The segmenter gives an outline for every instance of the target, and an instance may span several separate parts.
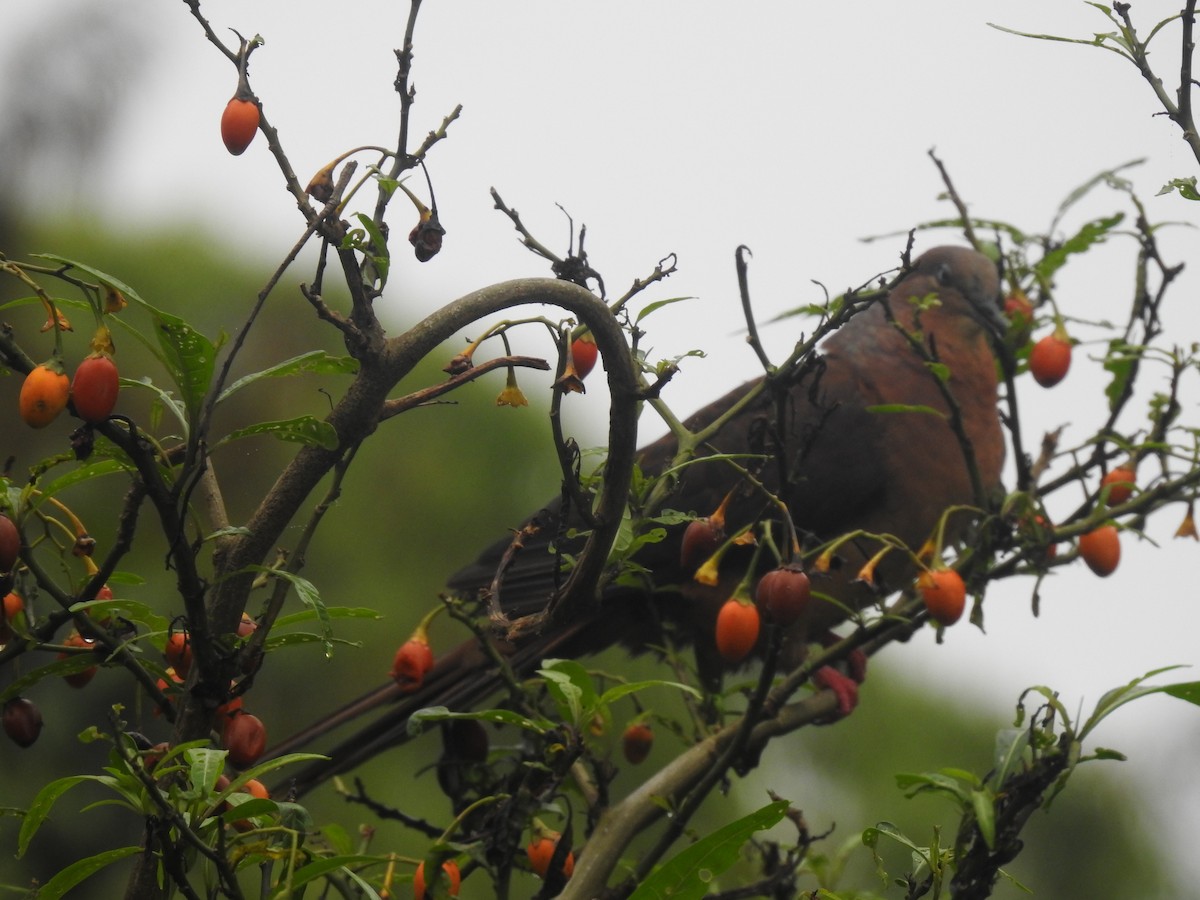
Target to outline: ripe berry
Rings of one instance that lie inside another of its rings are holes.
[[[244,768],[254,764],[265,752],[267,741],[267,734],[264,724],[255,716],[241,712],[228,719],[223,731],[223,741],[228,752],[228,760],[240,768]]]
[[[960,619],[965,609],[966,601],[966,594],[964,582],[958,572],[951,569],[925,570],[918,576],[917,585],[927,609],[934,620],[945,626],[952,625]]]
[[[42,428],[50,424],[66,406],[70,389],[69,379],[55,363],[37,365],[26,377],[22,385],[19,398],[19,411],[22,419],[31,427]]]
[[[685,572],[692,573],[714,554],[725,540],[724,519],[717,520],[715,516],[692,520],[684,531],[681,546],[681,563]]]
[[[1027,328],[1033,320],[1034,305],[1024,293],[1017,291],[1005,297],[1004,306],[1004,313],[1016,328],[1020,329]]]
[[[6,515],[0,513],[0,572],[11,572],[19,558],[21,540],[19,532],[12,520]]]
[[[25,748],[35,743],[42,729],[43,723],[41,712],[33,702],[25,698],[18,697],[9,700],[4,705],[2,714],[3,728],[6,734],[19,746]]]
[[[1029,358],[1029,368],[1038,384],[1048,388],[1058,384],[1064,379],[1070,367],[1072,346],[1068,337],[1064,334],[1057,331],[1042,338],[1033,346]]]
[[[811,592],[810,580],[802,569],[794,565],[786,565],[765,574],[758,582],[755,596],[756,602],[768,620],[782,626],[787,626],[798,620],[803,614],[810,600]]]
[[[1103,478],[1101,482],[1101,489],[1109,487],[1107,501],[1109,506],[1115,506],[1123,504],[1131,497],[1136,481],[1136,473],[1131,465],[1127,464],[1110,470]]]
[[[168,635],[164,650],[164,657],[181,677],[186,678],[192,662],[192,651],[188,631],[174,631]]]
[[[234,96],[228,103],[222,115],[220,126],[222,139],[228,151],[233,155],[241,155],[252,141],[258,129],[260,118],[260,110],[255,101]]]
[[[390,674],[403,693],[412,693],[419,689],[426,675],[434,665],[434,656],[427,639],[423,634],[414,633],[396,652]]]
[[[94,665],[80,671],[62,676],[68,685],[77,688],[81,688],[87,685],[94,677],[98,670]],[[77,632],[72,632],[64,642],[65,646],[91,650],[94,646],[94,642],[85,638]],[[60,652],[56,657],[61,660],[69,658],[75,655],[67,652]]]
[[[649,725],[644,722],[636,722],[629,725],[625,730],[622,737],[622,747],[624,756],[629,763],[635,765],[639,764],[646,759],[653,745],[654,735]]]
[[[581,379],[585,378],[593,370],[598,358],[598,349],[593,337],[590,332],[582,335],[574,340],[571,345],[571,354],[574,361],[576,374]]]
[[[557,832],[547,830],[536,836],[526,849],[532,871],[544,880],[547,874],[561,835]],[[569,879],[573,873],[574,865],[574,854],[569,849],[562,864],[562,875]]]
[[[94,424],[106,420],[111,414],[115,406],[119,390],[119,377],[117,368],[111,356],[104,353],[94,353],[83,360],[77,368],[71,386],[71,395],[76,414],[85,421]]]
[[[727,601],[720,610],[717,618],[715,635],[717,649],[722,658],[730,663],[739,662],[749,654],[757,641],[760,625],[759,612],[754,604],[734,597]]]
[[[1100,577],[1107,577],[1117,569],[1120,558],[1120,542],[1117,528],[1112,525],[1103,525],[1081,536],[1079,540],[1079,553],[1090,569]]]
[[[449,883],[448,892],[449,896],[455,897],[459,895],[461,875],[458,865],[452,859],[442,863],[442,868]],[[424,872],[424,862],[422,861],[418,866],[414,875],[413,884],[414,900],[424,900],[426,893],[426,884]]]

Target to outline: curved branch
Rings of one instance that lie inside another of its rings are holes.
[[[326,419],[340,438],[336,449],[308,445],[297,452],[245,524],[248,532],[232,539],[214,554],[216,580],[212,600],[212,617],[216,629],[234,630],[254,575],[246,568],[263,562],[305,500],[350,447],[356,446],[377,428],[391,389],[427,355],[456,332],[478,320],[518,305],[541,303],[561,307],[578,317],[592,331],[604,360],[611,396],[608,457],[602,494],[596,512],[598,523],[556,604],[545,613],[545,620],[567,614],[575,604],[593,596],[624,509],[636,449],[637,387],[633,364],[623,331],[604,303],[584,288],[555,279],[521,279],[490,286],[460,298],[427,317],[405,333],[388,340],[379,355],[365,359],[357,376]]]

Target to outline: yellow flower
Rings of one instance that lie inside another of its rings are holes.
[[[510,366],[508,370],[508,376],[506,385],[496,399],[496,406],[502,406],[520,407],[528,406],[528,400],[518,386],[514,368]]]

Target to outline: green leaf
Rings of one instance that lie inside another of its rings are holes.
[[[383,618],[378,611],[370,608],[332,607],[325,607],[324,612],[329,619],[340,618],[362,618],[379,620]],[[279,628],[313,620],[318,617],[317,609],[307,609],[281,617],[276,620],[274,628]]]
[[[57,872],[51,880],[37,890],[36,897],[40,900],[57,900],[77,885],[101,869],[111,864],[142,852],[142,848],[138,846],[128,846],[103,852],[76,862]]]
[[[260,572],[287,580],[296,591],[298,597],[312,612],[320,623],[326,658],[332,657],[333,649],[332,626],[328,609],[325,605],[316,586],[311,582],[295,573],[263,566],[249,566],[244,571]]]
[[[1012,775],[1024,768],[1026,752],[1030,744],[1029,730],[1024,728],[1011,728],[998,731],[995,739],[993,767],[995,771],[989,782],[998,788]]]
[[[698,699],[702,698],[701,692],[691,686],[677,682],[661,680],[648,680],[617,685],[605,691],[601,696],[599,702],[603,705],[610,705],[623,697],[649,688],[660,687],[674,688],[690,694]]]
[[[312,416],[306,415],[294,419],[264,422],[238,429],[222,438],[218,443],[218,447],[243,437],[265,434],[269,434],[285,441],[319,446],[329,450],[335,450],[339,445],[339,438],[333,426]]]
[[[300,374],[355,374],[359,368],[359,362],[351,357],[335,357],[322,350],[314,350],[284,361],[261,371],[244,376],[227,387],[218,398],[219,403],[237,391],[265,378],[293,376]]]
[[[639,324],[642,320],[657,310],[666,306],[680,302],[695,299],[693,296],[681,296],[656,301],[649,304],[640,311],[635,320],[635,324]]]
[[[1186,701],[1195,705],[1200,705],[1200,682],[1191,682],[1165,686],[1161,689],[1163,693]]]
[[[866,407],[868,412],[889,414],[896,413],[915,413],[930,414],[944,419],[947,418],[946,414],[935,408],[926,405],[916,404],[879,404]]]
[[[370,865],[383,865],[388,861],[386,857],[359,855],[345,855],[332,857],[318,858],[297,870],[269,896],[274,900],[282,900],[282,898],[294,896],[292,890],[332,873],[350,866],[360,867]]]
[[[1195,683],[1182,685],[1144,687],[1143,683],[1148,679],[1164,672],[1183,667],[1177,665],[1159,668],[1131,681],[1127,684],[1106,692],[1099,700],[1092,715],[1079,731],[1078,740],[1082,741],[1101,721],[1121,706],[1147,695],[1165,692],[1170,688],[1182,689],[1181,693],[1185,695],[1182,699],[1188,699],[1187,695],[1197,690]]]
[[[1195,175],[1190,177],[1173,179],[1165,184],[1157,193],[1158,196],[1177,190],[1184,199],[1195,201],[1200,201],[1200,191],[1197,190],[1197,179]]]
[[[121,385],[129,387],[146,389],[154,394],[158,402],[158,407],[169,410],[175,417],[182,427],[187,428],[187,411],[183,403],[179,402],[171,392],[154,384],[147,376],[139,380],[121,379]],[[164,358],[163,363],[165,369],[166,363]]]
[[[75,775],[53,781],[42,788],[29,806],[21,826],[18,839],[17,858],[22,858],[27,849],[28,844],[49,814],[55,802],[68,790],[78,784],[87,781],[99,781],[101,777],[90,775]]]
[[[267,774],[290,765],[305,762],[329,760],[328,756],[315,753],[302,752],[286,754],[263,762],[243,771],[229,783],[227,791],[239,791],[249,780],[260,779]]]
[[[1070,255],[1086,252],[1093,244],[1103,241],[1108,235],[1124,218],[1124,213],[1117,213],[1110,216],[1085,223],[1077,233],[1052,249],[1034,267],[1036,272],[1047,281],[1051,280],[1055,274],[1067,261]]]
[[[721,828],[682,851],[647,878],[630,897],[630,900],[666,900],[698,900],[708,893],[714,881],[737,861],[743,846],[756,832],[770,828],[782,820],[789,807],[788,801],[776,801],[740,819]]]
[[[1109,342],[1109,348],[1103,364],[1105,370],[1113,376],[1105,391],[1110,411],[1112,411],[1128,389],[1129,381],[1135,370],[1135,364],[1138,358],[1127,343],[1119,338]]]
[[[189,429],[194,429],[206,394],[211,384],[216,360],[216,347],[210,340],[181,318],[159,311],[154,317],[155,331],[167,370],[179,390],[183,404],[186,410]]]
[[[495,709],[461,713],[452,712],[442,705],[418,710],[409,717],[407,729],[408,734],[414,736],[422,732],[426,724],[458,719],[470,719],[514,726],[542,735],[546,733],[545,725],[508,710]]]
[[[189,766],[189,779],[193,788],[202,793],[211,793],[224,769],[227,751],[201,747],[187,749],[183,754]]]
[[[995,846],[995,831],[996,827],[994,797],[989,790],[975,790],[970,793],[970,802],[976,823],[988,849],[992,850]]]
[[[544,661],[538,673],[546,679],[547,690],[558,705],[560,718],[578,728],[582,728],[595,713],[598,697],[590,675],[584,667],[574,660],[553,659]]]
[[[45,499],[71,487],[101,476],[126,472],[132,467],[122,461],[111,459],[89,461],[52,480],[39,483],[40,500]]]

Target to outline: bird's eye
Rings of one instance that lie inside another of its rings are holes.
[[[935,273],[935,277],[939,284],[948,285],[950,281],[952,273],[951,267],[947,264],[943,263],[936,268]]]

